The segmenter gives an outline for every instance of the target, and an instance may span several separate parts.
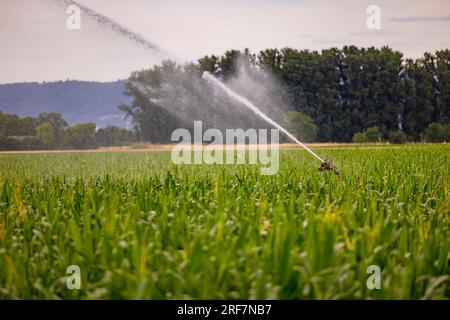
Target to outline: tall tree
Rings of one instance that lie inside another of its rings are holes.
[[[81,123],[68,128],[67,131],[68,138],[68,142],[70,146],[78,149],[86,149],[95,147],[95,139],[96,123]]]

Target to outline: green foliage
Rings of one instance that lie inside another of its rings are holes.
[[[154,143],[169,143],[173,132],[179,128],[184,128],[192,132],[193,123],[197,120],[202,121],[204,128],[213,128],[221,130],[232,128],[267,128],[269,125],[226,94],[226,93],[210,85],[202,76],[202,70],[195,64],[180,65],[166,60],[161,66],[155,66],[151,69],[134,72],[125,86],[125,94],[134,98],[131,105],[121,105],[120,109],[126,113],[133,121],[138,135],[140,139]],[[248,81],[235,84],[238,90],[246,85],[251,87],[252,94],[259,106],[266,109],[280,108],[281,104],[272,105],[273,101],[280,102],[282,95],[277,89],[276,96],[270,100],[261,98],[261,96],[267,97],[267,93],[259,95],[258,86],[262,80],[256,76],[257,70],[251,67],[250,56],[247,60],[242,62],[247,64],[246,76]],[[237,65],[238,61],[230,62],[237,52],[229,52],[222,62],[218,65],[222,65],[221,76],[228,77]],[[215,58],[200,60],[201,65],[210,70]]]
[[[300,112],[312,118],[317,128],[317,141],[349,142],[355,136],[357,141],[379,141],[382,136],[387,137],[392,132],[401,131],[406,134],[408,140],[419,140],[421,134],[430,122],[450,123],[450,50],[437,51],[433,54],[428,53],[416,60],[404,59],[402,54],[387,47],[377,48],[360,48],[353,46],[346,46],[341,49],[335,48],[323,50],[321,52],[288,48],[262,50],[258,55],[252,54],[246,49],[243,53],[236,50],[227,51],[221,56],[206,56],[188,67],[195,72],[186,72],[186,66],[177,66],[173,63],[165,62],[160,66],[132,74],[126,86],[125,93],[134,98],[132,106],[123,105],[121,108],[134,120],[142,139],[154,142],[169,142],[167,128],[171,129],[180,127],[180,122],[175,115],[179,111],[174,107],[170,115],[167,109],[155,102],[162,96],[168,96],[162,88],[167,88],[168,78],[179,92],[190,92],[203,71],[208,71],[223,80],[231,82],[238,73],[238,67],[243,60],[247,66],[247,71],[269,70],[282,85],[282,89],[270,96],[285,95],[295,111]],[[214,96],[204,87],[198,96],[187,107],[194,109],[200,103],[214,104]],[[139,82],[151,89],[151,102],[146,99],[141,91],[131,86],[132,82]],[[377,138],[361,134],[365,128],[378,127]],[[241,93],[250,100],[257,99],[250,88],[244,88]],[[279,110],[274,105],[273,114],[282,114],[281,121],[287,110]],[[228,110],[228,106],[218,106],[216,110]],[[265,88],[255,81],[254,87]],[[391,136],[401,137],[402,133],[396,133]],[[191,113],[185,110],[183,116]],[[175,100],[182,100],[175,95]],[[200,113],[194,110],[192,114]]]
[[[285,128],[295,136],[302,141],[309,142],[315,142],[317,135],[317,127],[314,123],[312,118],[300,112],[294,111],[289,111],[286,118],[285,123]]]
[[[422,139],[428,142],[450,142],[450,124],[432,123],[427,126],[427,127],[422,134]]]
[[[0,134],[0,151],[23,150],[32,150],[43,149],[47,148],[40,139],[35,136],[17,137],[10,137]]]
[[[368,142],[380,142],[382,137],[379,127],[375,126],[371,127],[370,127],[365,130],[365,133],[367,137]]]
[[[390,143],[397,144],[402,144],[407,142],[407,136],[404,132],[399,130],[400,131],[393,131],[388,133],[388,140]]]
[[[36,124],[36,119],[29,117],[21,118],[15,115],[6,114],[0,111],[0,135],[9,136],[31,136],[36,134],[35,128]]]
[[[37,118],[37,122],[38,126],[36,129],[38,137],[46,146],[48,148],[56,149],[65,147],[67,143],[66,131],[65,131],[68,126],[67,122],[62,118],[61,114],[57,113],[41,113]],[[39,133],[38,127],[44,126],[44,132]],[[48,125],[50,127],[52,132],[50,134]]]
[[[240,56],[240,52],[237,50],[229,50],[231,51],[226,51],[223,56],[222,56],[218,65],[218,69],[219,67],[221,71],[221,73],[225,78],[229,78],[236,74],[238,65],[238,60]]]
[[[23,118],[13,115],[5,114],[0,111],[0,150],[27,150],[50,149],[63,149],[72,148],[79,149],[94,148],[98,146],[110,146],[129,145],[136,141],[136,137],[135,133],[126,129],[113,126],[102,128],[97,131],[95,123],[85,123],[79,124],[69,127],[60,114],[54,113],[47,113],[41,114],[36,118],[27,117]]]
[[[42,113],[38,116],[37,120],[39,124],[43,124],[46,123],[50,124],[53,128],[65,128],[68,126],[67,122],[63,119],[62,115],[58,113]]]
[[[357,133],[353,136],[352,141],[355,143],[366,143],[367,141],[367,137],[365,133],[363,132],[359,132]]]
[[[275,176],[260,176],[258,166],[247,165],[231,166],[178,166],[170,163],[170,153],[75,153],[20,155],[2,155],[0,159],[0,298],[7,299],[283,299],[449,299],[449,231],[448,224],[450,176],[448,172],[450,145],[419,145],[364,148],[317,149],[319,154],[332,158],[342,171],[339,180],[331,173],[318,172],[317,165],[308,153],[299,150],[281,151],[280,170]],[[66,289],[66,267],[74,264],[81,267],[82,290]],[[369,290],[366,285],[367,269],[371,264],[381,267],[381,290]]]
[[[95,135],[96,127],[95,123],[85,123],[81,124],[78,124],[68,128],[67,131],[69,145],[75,148],[82,149],[86,149],[95,147]]]
[[[373,47],[367,48],[358,48],[354,46],[346,46],[341,49],[333,48],[321,51],[297,50],[291,48],[279,49],[265,49],[254,58],[248,51],[244,54],[250,57],[253,64],[271,71],[286,88],[292,99],[292,104],[295,110],[312,117],[318,128],[318,141],[336,141],[349,142],[356,133],[361,132],[366,128],[377,126],[384,137],[390,132],[402,128],[410,140],[419,140],[419,135],[430,122],[450,123],[450,50],[437,51],[433,54],[428,53],[418,60],[404,59],[401,53],[386,47],[379,49]],[[223,57],[206,57],[200,60],[200,68],[211,72],[221,77],[230,78],[233,70],[230,59],[238,59],[239,55],[228,53]],[[228,61],[223,67],[220,61]],[[224,67],[228,72],[223,72]]]
[[[36,128],[37,136],[46,146],[51,146],[53,145],[55,140],[53,126],[49,123],[43,123]]]
[[[15,139],[8,137],[3,134],[0,133],[0,150],[4,151],[5,150],[17,150],[18,148],[16,147],[17,143],[17,142]]]
[[[368,128],[362,132],[357,133],[353,136],[352,141],[355,143],[380,142],[382,137],[382,135],[377,126],[373,126],[373,127]]]
[[[136,136],[133,132],[126,129],[113,126],[110,125],[104,128],[98,129],[95,133],[95,141],[97,146],[116,146],[129,145],[132,143],[137,141]]]
[[[126,113],[127,117],[132,118],[137,132],[140,138],[153,143],[170,142],[170,138],[173,131],[177,128],[183,127],[183,121],[178,118],[176,114],[170,112],[156,102],[154,102],[161,98],[164,92],[159,92],[164,84],[182,88],[189,82],[187,75],[182,68],[173,62],[166,61],[160,66],[155,66],[153,69],[133,72],[125,86],[124,94],[134,98],[131,105],[121,104],[118,109]],[[155,95],[150,95],[151,91]]]

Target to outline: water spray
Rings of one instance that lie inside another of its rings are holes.
[[[229,96],[251,110],[266,122],[277,128],[297,144],[299,145],[321,162],[321,166],[319,167],[319,171],[333,171],[336,175],[340,175],[338,169],[333,165],[332,161],[323,160],[313,151],[290,133],[284,128],[264,113],[257,107],[247,99],[237,94],[213,76],[209,72],[205,71],[201,77],[213,83],[223,90]],[[123,26],[111,19],[85,6],[74,0],[64,0],[61,2],[68,4],[73,4],[79,7],[83,13],[98,23],[109,28],[127,38],[141,45],[158,53],[166,53],[155,45],[136,33]],[[142,92],[142,85],[137,88]],[[137,85],[132,82],[133,87]]]
[[[333,165],[332,161],[328,161],[321,158],[313,151],[290,133],[284,128],[264,113],[256,106],[247,99],[239,95],[233,91],[211,74],[206,71],[202,73],[202,78],[203,78],[211,82],[216,85],[224,91],[229,96],[235,100],[242,104],[251,110],[257,115],[265,121],[278,129],[282,132],[297,144],[299,145],[321,162],[321,166],[319,167],[319,171],[333,171],[336,175],[340,175],[338,169]]]
[[[169,54],[137,33],[134,32],[123,26],[112,19],[106,16],[99,13],[94,10],[87,7],[74,0],[63,0],[63,3],[70,5],[72,4],[78,6],[83,13],[93,20],[99,24],[109,28],[115,32],[150,50],[154,51],[159,54],[164,54],[165,56],[169,56]]]

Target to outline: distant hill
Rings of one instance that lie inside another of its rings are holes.
[[[0,110],[6,113],[22,116],[36,116],[40,113],[45,112],[59,112],[69,124],[73,124],[83,122],[95,122],[100,128],[110,124],[122,127],[130,126],[123,118],[123,113],[117,108],[120,103],[129,103],[131,99],[123,95],[122,91],[126,81],[122,80],[106,83],[67,80],[69,81],[64,81],[40,83],[26,83],[0,84]]]

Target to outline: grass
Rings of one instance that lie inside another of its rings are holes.
[[[330,172],[317,172],[318,162],[304,151],[286,150],[281,152],[279,173],[272,176],[260,176],[258,167],[250,165],[203,165],[173,166],[168,152],[34,154],[0,155],[0,299],[77,299],[81,298],[134,299],[266,299],[449,299],[449,247],[450,145],[419,146],[319,149],[319,154],[333,159],[341,171],[339,180]],[[76,264],[81,268],[82,290],[69,290],[66,286],[66,267]],[[381,267],[381,290],[369,290],[366,285],[367,269],[371,264]]]

